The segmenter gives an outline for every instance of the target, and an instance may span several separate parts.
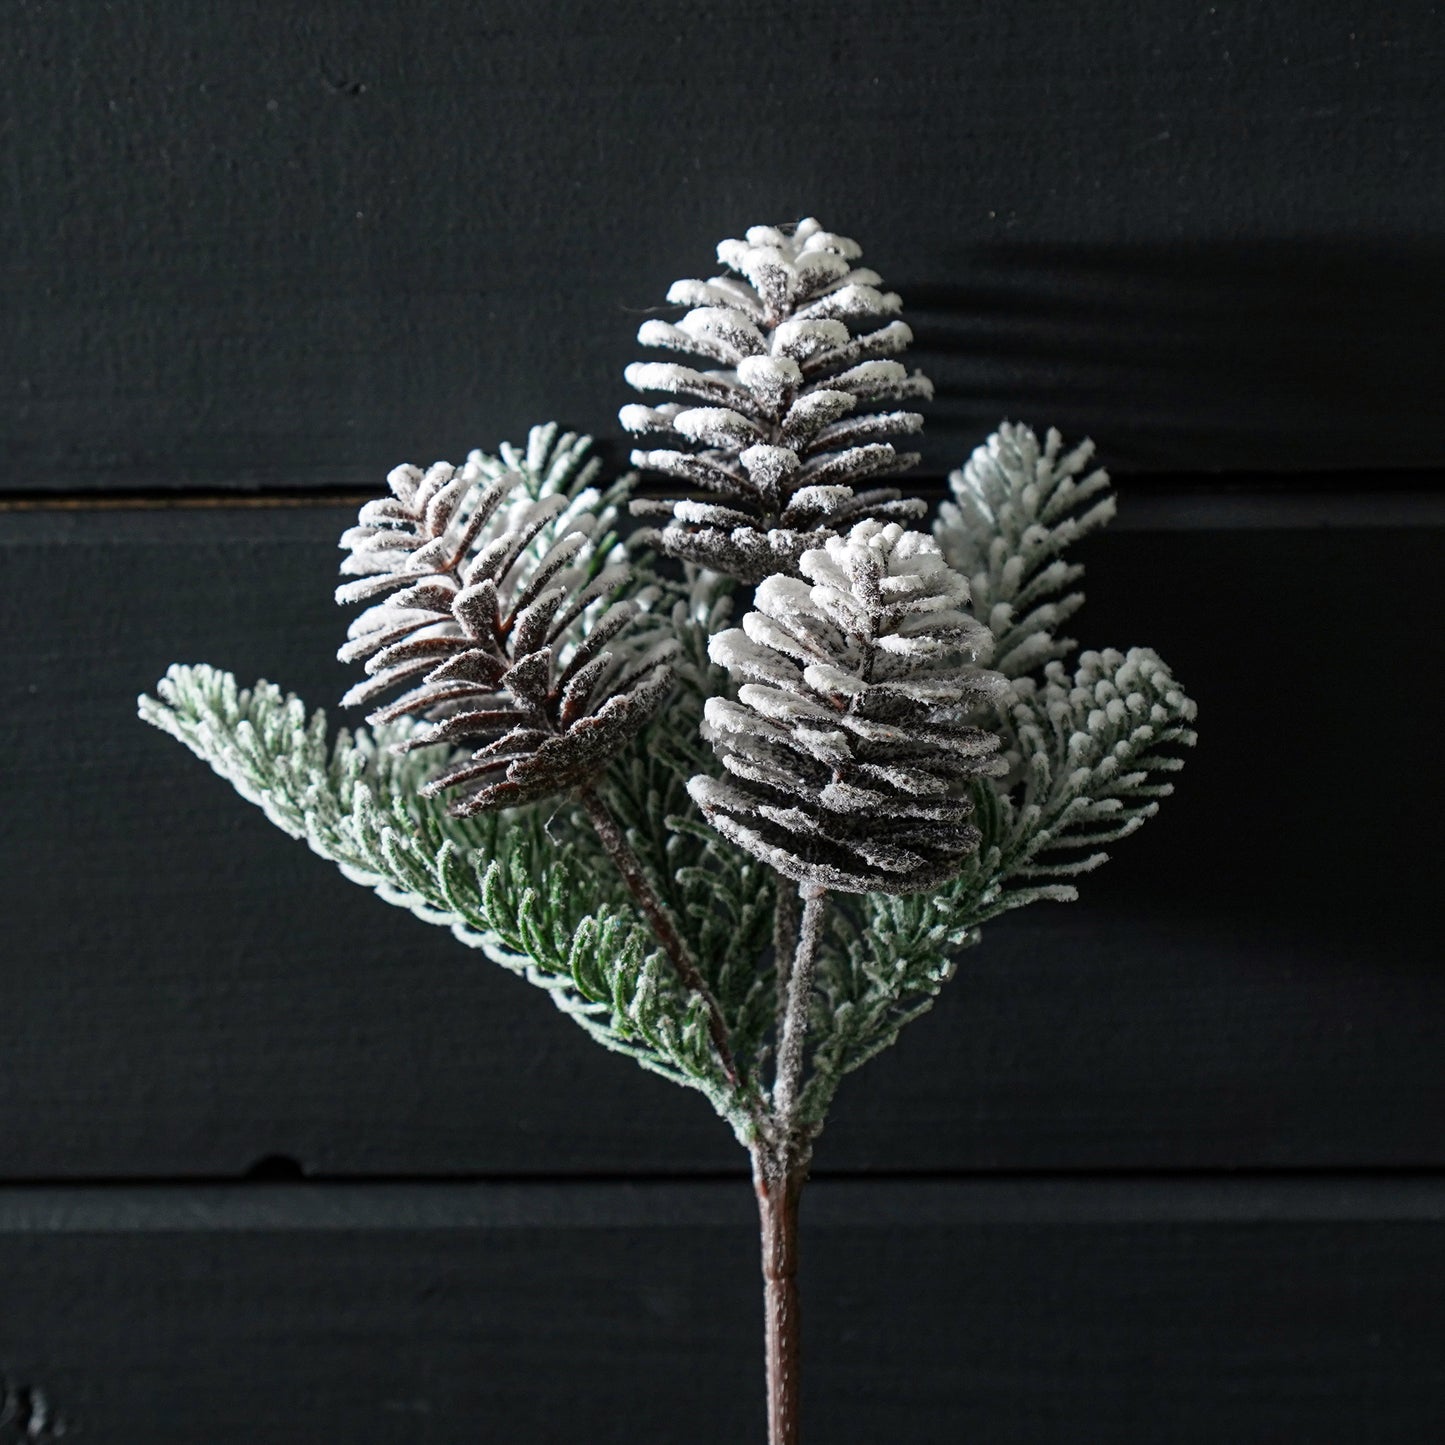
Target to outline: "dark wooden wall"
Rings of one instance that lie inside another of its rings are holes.
[[[804,1213],[808,1438],[831,1445],[950,1442],[1427,1442],[1445,1436],[1445,980],[1438,917],[1445,234],[1445,22],[1435,5],[1109,3],[547,3],[14,0],[1,19],[4,249],[0,249],[0,599],[9,654],[0,682],[0,1380],[0,1440],[45,1438],[47,1411],[105,1445],[255,1442],[740,1442],[762,1438],[756,1266],[742,1156],[704,1105],[598,1050],[521,983],[350,886],[133,715],[133,699],[173,660],[207,660],[329,702],[341,691],[333,545],[354,497],[401,459],[458,458],[551,416],[615,442],[634,330],[676,276],[706,273],[718,237],[808,213],[857,238],[904,302],[936,382],[922,482],[933,486],[1003,415],[1093,436],[1120,479],[1121,523],[1090,545],[1086,644],[1156,645],[1201,701],[1201,744],[1172,803],[1070,906],[996,925],[929,1017],[843,1091]]]

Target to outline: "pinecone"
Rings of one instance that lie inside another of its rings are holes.
[[[980,839],[969,819],[971,778],[1000,771],[999,738],[966,720],[1007,685],[1002,677],[975,665],[991,645],[988,631],[967,614],[968,582],[946,564],[931,536],[867,519],[800,557],[800,578],[774,574],[758,586],[753,613],[711,640],[711,656],[742,682],[736,702],[714,697],[707,702],[705,731],[729,777],[694,776],[688,789],[716,829],[806,888],[905,893],[933,888],[957,872]]]
[[[619,418],[630,432],[661,434],[679,447],[633,451],[632,461],[708,497],[633,502],[633,514],[670,518],[646,539],[661,551],[750,583],[795,567],[799,555],[864,518],[901,519],[922,515],[924,504],[889,487],[854,488],[915,466],[919,454],[897,451],[891,439],[921,430],[918,412],[876,410],[889,403],[933,395],[930,381],[894,360],[911,343],[912,330],[900,319],[855,336],[850,329],[900,310],[898,294],[881,291],[877,273],[851,265],[861,254],[855,241],[826,232],[810,217],[791,230],[761,226],[717,246],[718,261],[741,275],[679,281],[668,292],[668,302],[694,307],[676,324],[650,319],[638,331],[639,342],[699,356],[721,368],[704,371],[669,363],[632,363],[625,377],[637,390],[666,392],[701,404],[626,405]]]
[[[412,465],[397,468],[387,477],[394,496],[367,503],[340,544],[351,550],[341,570],[358,578],[337,588],[337,601],[346,604],[390,594],[357,617],[338,656],[343,662],[364,661],[370,677],[347,692],[343,705],[368,703],[407,681],[417,685],[368,716],[377,726],[410,717],[426,721],[396,746],[399,751],[440,744],[470,750],[452,759],[422,790],[425,797],[466,785],[470,791],[450,809],[460,816],[517,805],[590,782],[654,714],[670,689],[671,640],[638,649],[624,636],[640,608],[632,599],[610,601],[631,579],[625,563],[597,564],[594,515],[575,486],[533,497],[545,467],[502,471],[476,455],[460,470],[441,462],[424,473]]]

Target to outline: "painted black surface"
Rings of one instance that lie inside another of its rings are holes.
[[[204,661],[281,681],[315,705],[331,705],[349,679],[331,657],[346,619],[330,602],[339,507],[242,507],[25,512],[0,515],[10,660],[0,714],[1,905],[8,939],[0,1101],[7,1177],[236,1175],[276,1155],[311,1175],[668,1173],[741,1168],[743,1157],[703,1102],[599,1051],[536,993],[444,934],[380,903],[274,829],[176,744],[133,719],[133,697],[174,660]],[[1066,906],[1040,906],[991,928],[929,1016],[845,1087],[817,1160],[825,1171],[1442,1166],[1444,972],[1432,922],[1442,773],[1432,704],[1443,657],[1433,617],[1443,534],[1432,524],[1354,529],[1227,524],[1262,520],[1236,499],[1220,506],[1226,526],[1120,530],[1089,544],[1085,644],[1155,645],[1200,701],[1202,742],[1165,810]],[[1196,498],[1174,520],[1201,522]]]
[[[134,1445],[367,1439],[373,1442],[714,1442],[759,1439],[762,1426],[755,1244],[746,1185],[722,1181],[709,1185],[381,1191],[338,1187],[0,1193],[0,1268],[7,1283],[0,1356],[16,1380],[40,1381],[76,1437]],[[1445,1215],[1439,1183],[1369,1188],[1327,1180],[1285,1187],[1246,1182],[814,1187],[804,1214],[806,1417],[811,1437],[841,1445],[981,1439],[1012,1444],[1341,1440],[1358,1445],[1419,1445],[1445,1426]]]
[[[1445,282],[1440,10],[1424,3],[1375,10],[1343,0],[1288,7],[1046,0],[968,7],[928,0],[882,9],[853,0],[602,6],[571,0],[439,0],[420,8],[218,0],[184,6],[27,0],[0,16],[7,242],[0,263],[0,489],[369,485],[397,461],[459,456],[549,417],[612,436],[637,326],[676,276],[706,272],[719,237],[811,212],[852,235],[909,305],[923,363],[940,384],[925,459],[940,474],[1004,415],[1094,432],[1127,469],[1427,467],[1443,460],[1436,418]]]

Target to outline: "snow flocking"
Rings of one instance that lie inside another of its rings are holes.
[[[809,889],[903,893],[935,887],[957,871],[980,838],[970,819],[972,778],[998,770],[998,738],[975,722],[981,707],[1002,692],[1005,679],[979,665],[992,644],[988,632],[968,614],[969,583],[946,564],[934,539],[894,523],[866,520],[801,555],[798,577],[774,573],[757,587],[754,612],[712,639],[711,655],[741,683],[736,700],[716,696],[706,703],[706,732],[727,775],[693,777],[688,791],[721,833]]]
[[[616,596],[631,580],[627,565],[599,554],[596,497],[579,474],[569,487],[554,464],[502,471],[476,456],[460,469],[441,462],[424,472],[413,466],[398,467],[388,477],[392,496],[363,505],[357,525],[342,535],[342,573],[356,578],[337,589],[338,603],[372,602],[352,623],[339,660],[364,663],[369,676],[343,697],[343,705],[367,704],[409,682],[408,691],[368,715],[373,726],[417,719],[398,749],[447,745],[452,757],[421,789],[425,797],[466,787],[451,809],[461,815],[514,806],[594,780],[658,709],[671,686],[669,660],[679,647],[671,637],[644,648],[628,647],[625,635],[641,610],[637,601]],[[545,438],[538,463],[546,462],[554,438]]]
[[[902,303],[873,270],[855,266],[861,248],[809,218],[790,229],[761,225],[717,246],[718,260],[734,274],[676,282],[667,301],[692,308],[676,322],[650,319],[638,331],[641,344],[693,356],[703,365],[641,361],[626,368],[626,380],[639,391],[663,393],[678,400],[623,407],[619,419],[629,432],[664,443],[632,452],[633,463],[680,488],[688,495],[633,501],[633,513],[663,519],[647,538],[664,553],[751,583],[793,567],[802,553],[865,518],[903,521],[921,516],[925,505],[880,482],[917,464],[918,455],[895,444],[921,429],[923,416],[895,404],[932,397],[932,383],[897,360],[912,340],[912,330],[896,316]]]

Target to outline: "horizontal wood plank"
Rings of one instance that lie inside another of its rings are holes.
[[[0,685],[0,908],[5,919],[0,1174],[12,1178],[238,1175],[270,1155],[317,1175],[672,1173],[737,1169],[742,1156],[703,1102],[598,1049],[523,983],[361,890],[274,829],[173,742],[134,720],[134,699],[173,660],[203,661],[283,682],[317,705],[331,705],[349,680],[332,658],[346,621],[330,600],[341,508],[244,507],[26,512],[0,515],[1,607],[12,653]],[[1201,702],[1201,743],[1165,811],[1067,906],[1041,906],[991,927],[930,1015],[843,1089],[817,1162],[831,1172],[1445,1165],[1445,1054],[1439,1047],[1445,992],[1433,919],[1442,766],[1427,684],[1445,662],[1433,617],[1442,544],[1439,527],[1123,529],[1090,543],[1085,644],[1156,645]]]
[[[941,474],[1004,415],[1106,437],[1121,466],[1190,469],[1439,465],[1445,454],[1435,421],[1445,290],[1445,129],[1439,123],[1440,14],[1420,5],[1367,14],[1348,0],[1279,7],[1029,0],[968,10],[937,0],[880,10],[859,0],[737,0],[725,13],[655,0],[605,8],[564,0],[437,0],[419,25],[400,10],[334,1],[211,0],[186,6],[36,4],[6,6],[0,29],[11,80],[0,92],[0,126],[9,137],[0,344],[0,490],[368,485],[397,461],[461,456],[549,417],[612,436],[636,329],[675,277],[709,272],[715,242],[753,223],[816,215],[862,242],[867,258],[905,298],[923,364],[940,386],[926,441],[928,467]]]
[[[0,1369],[14,1385],[40,1392],[73,1437],[139,1445],[364,1440],[379,1445],[507,1440],[523,1445],[762,1438],[759,1288],[750,1192],[742,1180],[690,1186],[354,1187],[15,1191],[0,1192],[0,1273],[7,1283],[0,1321]],[[1438,1182],[1239,1182],[812,1186],[803,1210],[804,1410],[809,1436],[840,1445],[980,1439],[1007,1445],[1348,1441],[1353,1445],[1417,1445],[1445,1427],[1445,1202]]]

